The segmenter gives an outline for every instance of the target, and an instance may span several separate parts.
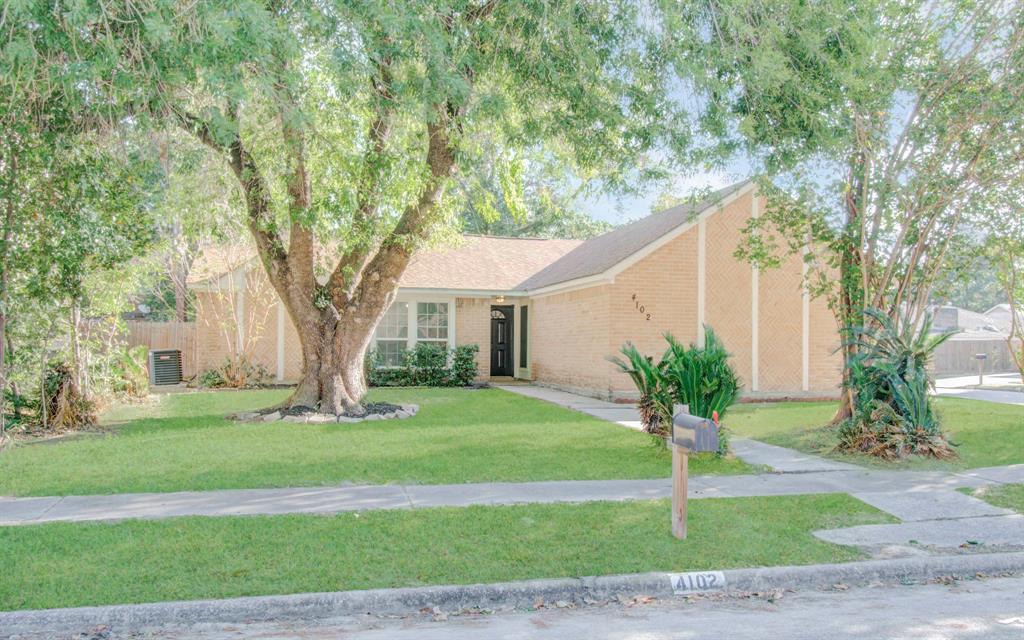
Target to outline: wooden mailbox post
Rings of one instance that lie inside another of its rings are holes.
[[[690,452],[699,452],[718,451],[718,427],[716,421],[690,415],[685,408],[680,408],[673,417],[672,444],[672,533],[677,539],[685,539],[687,534],[688,457]]]

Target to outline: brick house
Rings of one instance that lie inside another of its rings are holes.
[[[822,300],[811,299],[802,288],[802,259],[794,255],[779,268],[762,271],[733,257],[743,226],[764,204],[747,181],[719,191],[699,204],[673,207],[586,241],[466,236],[457,246],[418,253],[401,280],[397,298],[376,330],[374,347],[384,362],[396,362],[402,350],[423,341],[454,345],[479,344],[478,362],[481,379],[520,379],[603,398],[627,398],[633,390],[630,380],[605,359],[628,340],[650,355],[660,356],[666,346],[661,335],[668,330],[684,343],[697,341],[704,323],[713,327],[729,349],[747,397],[835,396],[840,375],[839,339],[834,318]],[[247,256],[231,269],[223,256],[212,252],[196,263],[191,287],[197,292],[197,370],[219,366],[232,348],[242,349],[281,381],[298,378],[302,362],[295,329],[255,260]]]

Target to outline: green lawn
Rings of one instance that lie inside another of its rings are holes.
[[[282,399],[288,391],[209,392],[167,395],[160,402],[118,408],[104,416],[107,422],[120,423],[112,433],[50,444],[25,445],[0,453],[0,495],[64,495],[318,485],[343,483],[447,483],[665,477],[670,475],[670,455],[664,447],[653,446],[648,436],[561,407],[494,389],[374,389],[370,399],[421,405],[420,414],[410,419],[347,424],[238,423],[222,418],[227,412],[264,407]],[[737,460],[705,456],[691,460],[691,473],[747,473],[752,468]]]
[[[355,514],[201,518],[105,523],[62,523],[0,528],[0,610],[58,607],[441,584],[458,584],[552,577],[601,575],[661,570],[676,571],[846,561],[860,557],[857,550],[822,542],[810,534],[814,529],[891,521],[890,517],[845,494],[692,500],[687,541],[676,541],[669,532],[670,505],[668,500],[494,507],[445,508],[411,511],[380,511]]]
[[[981,499],[995,506],[1014,510],[1019,513],[1024,513],[1024,483],[985,487],[976,489],[964,488],[960,490],[964,493]]]
[[[729,412],[727,425],[734,433],[778,445],[856,463],[917,468],[973,468],[1024,463],[1024,407],[955,398],[935,398],[935,404],[950,441],[958,445],[959,459],[948,462],[914,460],[897,464],[880,462],[863,456],[838,455],[830,453],[835,444],[834,430],[820,427],[831,419],[836,405],[831,402],[797,402],[739,405]]]

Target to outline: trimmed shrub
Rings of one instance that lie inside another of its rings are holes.
[[[479,346],[475,344],[459,345],[453,350],[451,367],[449,373],[450,382],[452,386],[468,386],[472,384],[476,378],[478,373],[476,358],[479,351]]]
[[[382,367],[376,353],[372,352],[367,355],[367,378],[370,386],[388,386],[392,387],[409,386],[449,387],[468,386],[472,384],[477,375],[476,355],[480,348],[476,345],[460,345],[451,351],[434,343],[418,343],[413,350],[405,350],[402,355],[402,365],[398,367]]]

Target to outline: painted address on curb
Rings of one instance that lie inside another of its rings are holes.
[[[726,581],[723,571],[706,571],[704,572],[691,572],[679,574],[669,574],[670,583],[675,595],[683,595],[695,593],[703,593],[725,591]]]

